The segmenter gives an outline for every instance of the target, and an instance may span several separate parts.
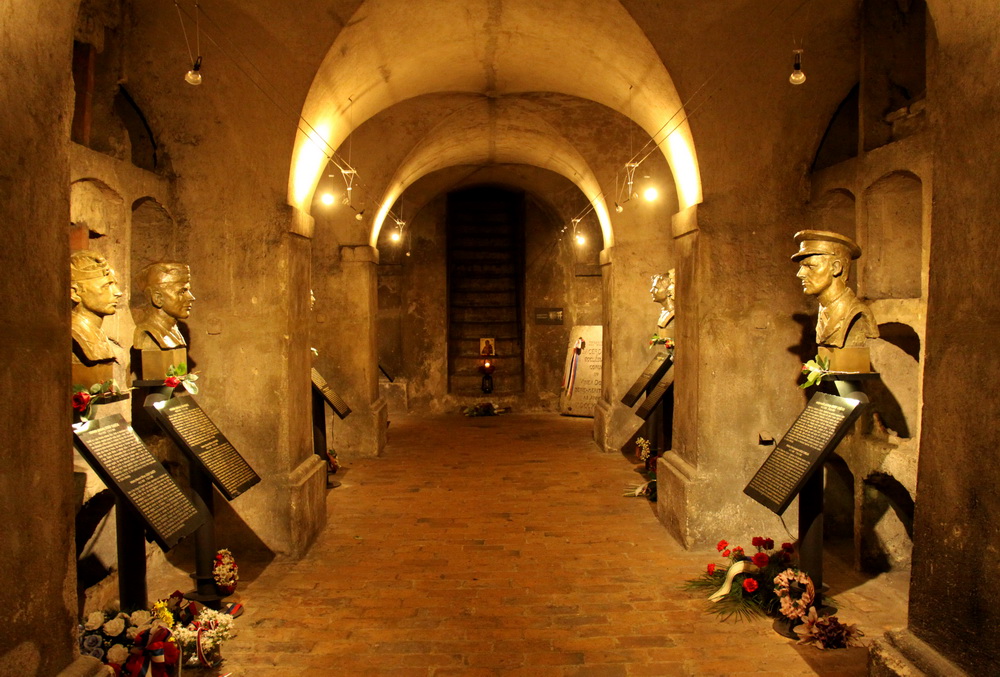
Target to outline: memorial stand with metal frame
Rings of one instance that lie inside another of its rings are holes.
[[[837,395],[820,392],[815,393],[798,418],[745,488],[744,492],[780,516],[795,497],[799,497],[798,528],[799,568],[808,574],[815,587],[814,607],[832,613],[836,610],[823,605],[824,576],[823,553],[824,527],[824,461],[834,450],[870,402],[861,387],[861,381],[880,377],[877,372],[853,373],[828,373],[821,378],[823,382],[834,384]],[[785,637],[798,638],[792,629],[795,623],[779,617],[774,623],[774,629]]]
[[[212,609],[220,610],[223,597],[219,595],[214,578],[214,558],[217,551],[214,525],[216,488],[230,501],[260,482],[260,478],[201,409],[192,396],[170,397],[161,392],[148,395],[144,402],[144,408],[164,432],[168,434],[188,458],[191,487],[209,517],[195,532],[195,571],[192,576],[196,583],[196,590],[185,594],[185,598],[199,602]]]
[[[634,406],[641,396],[645,395],[642,403],[634,413],[645,421],[643,429],[652,450],[658,455],[666,451],[665,446],[667,418],[664,414],[665,396],[673,384],[672,357],[667,353],[658,353],[651,361],[621,399],[622,403],[630,407]]]
[[[328,445],[326,418],[326,406],[329,405],[341,420],[345,419],[352,411],[343,398],[330,387],[328,381],[313,367],[311,374],[311,379],[313,435],[313,443],[314,453],[322,459],[327,465],[327,488],[335,488],[341,484],[331,479],[331,475],[336,471],[332,451]]]
[[[149,608],[146,578],[146,539],[153,540],[166,552],[209,520],[206,511],[195,502],[190,501],[121,415],[113,415],[76,424],[73,428],[75,447],[115,496],[119,595],[120,608],[126,612]]]

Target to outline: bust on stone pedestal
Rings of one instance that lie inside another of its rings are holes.
[[[794,239],[800,248],[791,258],[800,265],[797,274],[807,295],[815,296],[819,302],[819,311],[816,328],[816,341],[821,355],[831,358],[831,371],[869,372],[870,368],[867,341],[879,335],[876,321],[870,309],[847,285],[848,272],[851,261],[861,256],[861,248],[850,238],[831,231],[805,230],[795,234]]]
[[[139,284],[150,306],[136,326],[133,339],[133,347],[142,353],[142,379],[166,378],[166,370],[169,366],[187,363],[186,342],[178,326],[178,320],[188,319],[195,298],[191,291],[190,268],[185,264],[173,262],[158,262],[146,266],[140,273]]]
[[[112,379],[112,367],[116,360],[115,347],[103,330],[103,318],[116,312],[118,300],[122,295],[115,274],[103,256],[90,250],[81,250],[72,253],[70,258],[71,276],[70,296],[73,306],[71,315],[72,351],[72,377],[74,383],[87,386]]]

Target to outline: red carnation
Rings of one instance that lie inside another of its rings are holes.
[[[743,554],[744,550],[742,546],[734,546],[732,549],[734,554]]]
[[[722,551],[728,546],[728,542],[724,540],[720,540],[718,544],[717,545],[717,550],[721,552]]]
[[[727,549],[721,554],[725,557],[729,557],[731,553],[732,552],[728,549]]]
[[[752,593],[758,589],[758,585],[757,581],[753,578],[744,578],[742,586],[744,590],[749,593]]]
[[[755,547],[760,547],[764,544],[764,540],[763,537],[754,537],[752,540],[752,545]]]
[[[80,412],[85,412],[90,403],[91,397],[89,393],[80,391],[72,395],[72,403],[73,409]]]
[[[782,544],[782,550],[784,550],[788,552],[792,552],[794,549],[794,547],[792,543],[791,543],[786,542]]]
[[[761,552],[754,555],[752,559],[753,564],[760,568],[763,568],[767,566],[770,560],[769,556],[765,553]]]
[[[180,385],[181,382],[179,378],[175,376],[171,376],[164,380],[164,385],[173,388],[175,388]]]
[[[710,575],[715,573],[716,568],[716,564],[714,563],[709,563],[707,566],[707,571]]]
[[[768,550],[770,550],[774,548],[774,543],[773,539],[769,538],[768,538],[764,540],[764,542],[763,547]]]

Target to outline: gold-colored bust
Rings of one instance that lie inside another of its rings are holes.
[[[799,264],[797,276],[801,281],[806,294],[817,297],[819,304],[819,313],[816,328],[816,340],[819,347],[831,349],[847,349],[864,347],[868,339],[877,338],[879,334],[875,318],[868,306],[858,298],[847,285],[848,270],[851,261],[860,257],[861,249],[851,238],[829,231],[805,230],[795,234],[794,239],[800,249],[790,258]]]
[[[657,328],[661,330],[666,328],[674,318],[675,312],[675,271],[672,269],[664,274],[659,274],[652,276],[650,293],[654,302],[661,304],[662,308],[660,315],[657,322]]]
[[[140,350],[170,350],[185,347],[186,342],[176,322],[189,317],[192,303],[195,299],[191,291],[190,276],[190,267],[184,264],[171,262],[158,262],[147,266],[140,272],[139,283],[150,306],[141,321],[136,326],[133,339],[133,347]]]
[[[73,304],[72,313],[73,363],[91,366],[96,363],[115,361],[114,346],[102,329],[103,318],[116,312],[118,300],[122,295],[114,273],[103,256],[90,250],[81,250],[72,253],[70,258],[71,274],[70,298]]]

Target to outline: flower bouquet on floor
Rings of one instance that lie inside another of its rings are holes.
[[[96,611],[89,614],[81,628],[80,639],[81,653],[98,658],[107,666],[107,674],[117,677],[134,677],[138,675],[157,677],[168,675],[178,661],[178,649],[172,637],[171,627],[173,622],[168,613],[167,619],[154,612],[139,610],[130,614],[116,611]]]
[[[213,574],[214,580],[218,593],[223,596],[231,595],[235,592],[239,578],[238,571],[238,566],[231,552],[227,549],[220,549],[214,557],[213,564]]]
[[[185,625],[178,623],[174,628],[174,636],[177,642],[184,667],[214,667],[222,662],[221,650],[224,643],[235,635],[233,616],[227,613],[206,608],[201,608],[193,620]]]
[[[772,538],[754,537],[751,544],[757,551],[749,556],[742,546],[733,546],[724,540],[718,542],[717,549],[728,561],[722,564],[710,563],[699,577],[686,582],[686,589],[708,592],[710,604],[708,610],[727,619],[734,617],[742,621],[756,616],[777,614],[783,604],[776,590],[775,578],[790,568],[794,559],[794,546],[789,543],[782,544],[781,548],[776,549]]]
[[[622,495],[635,497],[644,496],[649,500],[655,502],[657,498],[656,469],[656,463],[659,456],[651,452],[651,446],[649,441],[640,436],[636,440],[636,456],[644,465],[636,470],[646,480],[642,484],[627,486]]]

